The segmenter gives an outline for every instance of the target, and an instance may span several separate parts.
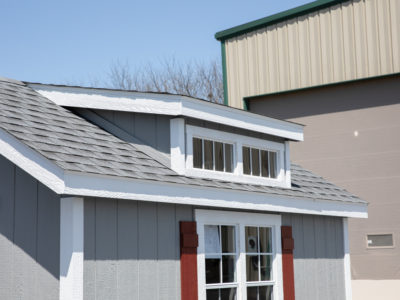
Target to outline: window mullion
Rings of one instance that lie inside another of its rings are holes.
[[[204,149],[205,151],[204,144],[204,139],[201,139],[202,143],[201,142],[202,146],[202,169],[205,169],[205,156]]]

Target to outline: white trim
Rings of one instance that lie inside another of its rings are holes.
[[[27,85],[48,99],[61,106],[111,110],[178,116],[185,116],[217,123],[272,135],[298,141],[303,141],[303,125],[275,119],[255,114],[242,110],[237,109],[184,96],[163,94],[97,89],[74,87],[56,86],[31,83]]]
[[[290,187],[285,178],[285,145],[281,143],[225,132],[222,135],[220,131],[196,126],[186,125],[186,168],[184,175],[202,178],[225,180],[242,183],[266,185],[267,186]],[[193,147],[192,140],[195,137],[226,143],[233,144],[234,151],[233,155],[234,165],[234,172],[232,173],[193,168]],[[243,146],[277,152],[277,178],[267,178],[256,176],[247,175],[243,174],[242,149]],[[175,164],[171,160],[171,165]]]
[[[61,169],[51,162],[13,137],[0,130],[0,154],[1,154],[58,194],[64,194],[74,196],[87,196],[158,202],[165,203],[186,204],[202,206],[277,212],[297,213],[365,218],[367,217],[367,204],[320,200],[282,196],[257,192],[232,190],[228,188],[215,188],[185,184],[178,184],[155,181],[138,180],[120,177],[106,176],[68,172],[63,173]]]
[[[205,266],[204,231],[204,225],[210,224],[229,225],[235,225],[237,232],[235,237],[239,256],[236,272],[237,276],[237,300],[247,299],[247,295],[246,287],[250,285],[246,281],[246,273],[245,262],[246,258],[245,249],[245,226],[271,227],[273,238],[273,254],[274,258],[272,267],[273,271],[273,280],[270,282],[274,284],[273,294],[273,298],[279,300],[283,300],[282,262],[281,239],[281,215],[277,215],[253,213],[236,212],[226,211],[219,211],[195,209],[195,219],[197,227],[197,232],[199,237],[198,258],[197,262],[198,266],[197,270],[198,274],[198,300],[206,300]],[[260,285],[256,283],[255,285]]]
[[[42,156],[37,152],[33,150],[13,136],[0,128],[0,154],[32,176],[49,187],[52,190],[59,194],[61,194],[64,190],[64,171],[60,168]]]
[[[171,164],[171,168],[179,174],[181,175],[185,174],[185,120],[182,118],[175,118],[170,120],[170,144]]]
[[[352,289],[351,274],[350,253],[349,245],[348,224],[348,220],[347,218],[343,218],[343,227],[344,249],[344,268],[345,290],[345,300],[351,300],[352,298]]]
[[[285,148],[284,152],[285,162],[285,168],[284,166],[285,175],[286,187],[291,188],[291,170],[290,151],[290,145],[289,141],[285,141]]]
[[[83,263],[84,257],[83,253],[84,237],[84,202],[82,198],[61,198],[60,209],[60,289],[59,300],[83,300]]]
[[[281,196],[255,192],[232,190],[233,189],[215,188],[153,181],[139,180],[106,176],[96,176],[89,174],[85,175],[73,173],[67,173],[65,194],[71,195],[135,200],[203,206],[214,207],[238,209],[246,209],[262,211],[295,213],[352,217],[367,218],[367,205],[363,203],[352,203],[336,201],[318,200]]]

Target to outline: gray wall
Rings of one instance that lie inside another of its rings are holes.
[[[144,299],[169,299],[173,300],[180,299],[179,228],[179,220],[193,221],[193,210],[191,206],[161,204],[133,201],[90,198],[85,200],[84,215],[85,219],[84,228],[85,241],[84,250],[84,299]]]
[[[140,114],[136,113],[98,110],[93,111],[103,118],[119,127],[121,129],[152,147],[166,154],[170,155],[170,118],[172,117],[167,116],[147,114]]]
[[[400,265],[392,262],[400,262],[400,203],[399,199],[400,165],[400,74],[383,78],[378,78],[275,95],[260,97],[251,101],[250,111],[257,113],[289,120],[305,124],[305,142],[291,144],[291,160],[311,170],[352,193],[369,202],[368,219],[349,219],[349,231],[352,274],[353,279],[400,279]],[[366,235],[376,233],[393,233],[395,247],[382,249],[368,249]]]
[[[341,218],[318,216],[306,215],[284,214],[282,217],[282,225],[292,226],[293,236],[295,245],[294,254],[295,296],[297,300],[345,300],[344,270],[344,263],[343,226]]]
[[[32,177],[14,165],[2,156],[0,156],[0,299],[58,299],[59,293],[59,232],[60,204],[59,197]]]

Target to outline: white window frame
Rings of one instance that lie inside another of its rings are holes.
[[[273,252],[272,273],[273,280],[270,282],[273,286],[273,300],[283,300],[282,267],[281,232],[281,215],[251,213],[209,210],[195,209],[195,218],[197,225],[197,231],[199,238],[199,244],[197,257],[198,287],[198,300],[206,300],[205,265],[204,225],[235,225],[236,231],[236,244],[239,251],[238,260],[236,266],[236,272],[237,284],[230,284],[231,287],[237,286],[237,300],[245,300],[247,296],[247,286],[265,285],[258,282],[254,283],[246,283],[246,260],[245,237],[245,226],[270,227],[272,232],[272,248]],[[229,286],[229,284],[224,284],[224,286]]]
[[[186,150],[185,175],[189,176],[215,179],[252,184],[258,184],[263,185],[285,187],[290,188],[290,181],[286,180],[286,174],[290,166],[287,166],[287,161],[286,156],[288,155],[285,144],[241,135],[222,131],[189,125],[186,125]],[[197,138],[231,144],[233,145],[233,173],[211,170],[201,169],[193,167],[193,138]],[[247,175],[243,173],[243,154],[242,152],[243,146],[254,148],[261,150],[272,151],[277,153],[277,178],[270,178],[259,176]]]

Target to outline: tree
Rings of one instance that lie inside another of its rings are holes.
[[[122,63],[118,61],[111,64],[106,85],[111,88],[140,91],[163,92],[184,95],[199,98],[213,102],[223,103],[223,88],[221,66],[217,60],[212,60],[208,63],[204,64],[196,62],[179,63],[175,58],[163,60],[157,68],[153,63],[149,63],[144,67],[131,69],[130,65],[126,62]]]

